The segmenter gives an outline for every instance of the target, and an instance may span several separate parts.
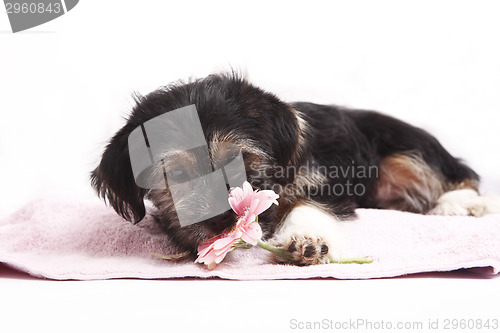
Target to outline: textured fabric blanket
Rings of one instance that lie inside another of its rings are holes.
[[[172,253],[168,238],[157,227],[151,217],[147,217],[137,225],[124,221],[101,202],[94,200],[52,198],[33,202],[9,217],[0,221],[0,262],[35,276],[59,280],[72,279],[83,280],[121,278],[138,278],[151,279],[193,277],[218,277],[228,279],[286,279],[328,277],[344,279],[359,279],[391,277],[420,272],[449,271],[463,268],[486,267],[485,271],[496,275],[500,269],[500,215],[492,215],[480,218],[461,217],[425,216],[401,212],[364,209],[358,209],[359,220],[351,222],[341,222],[349,239],[343,245],[342,257],[354,257],[371,256],[375,261],[370,264],[331,264],[302,267],[272,264],[267,251],[257,247],[247,250],[236,250],[230,253],[223,262],[211,271],[202,265],[188,260],[174,262],[155,258],[152,253],[167,254]]]

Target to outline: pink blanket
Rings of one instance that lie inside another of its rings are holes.
[[[174,262],[157,259],[151,253],[171,254],[168,238],[159,231],[151,217],[147,217],[137,225],[124,221],[101,202],[94,200],[85,200],[54,199],[37,200],[0,222],[0,261],[35,276],[61,280],[72,279],[83,280],[121,278],[142,278],[147,279],[193,277],[218,277],[228,279],[285,279],[327,277],[346,279],[360,279],[390,277],[420,272],[447,271],[464,268],[483,267],[490,273],[497,274],[500,269],[500,215],[492,215],[480,218],[458,217],[424,216],[394,211],[358,209],[359,220],[351,225],[351,240],[344,245],[343,253],[347,257],[358,257],[368,255],[376,259],[370,264],[334,264],[300,267],[273,264],[269,263],[268,251],[258,248],[232,251],[215,270],[209,271],[202,265],[187,261]]]

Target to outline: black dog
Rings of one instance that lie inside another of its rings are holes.
[[[186,83],[177,83],[159,89],[143,97],[139,97],[126,125],[111,139],[102,156],[102,160],[91,176],[92,184],[100,196],[106,199],[121,216],[130,221],[139,222],[145,215],[144,199],[149,199],[158,210],[157,217],[159,223],[180,251],[188,251],[195,257],[199,243],[233,226],[236,220],[230,211],[202,222],[181,227],[177,218],[172,198],[168,189],[144,189],[136,185],[131,166],[127,139],[131,132],[145,122],[169,111],[194,104],[197,110],[214,166],[223,155],[216,149],[218,144],[228,142],[241,149],[249,182],[257,189],[273,189],[280,195],[279,206],[274,206],[259,217],[265,239],[288,250],[293,256],[292,263],[302,265],[321,263],[333,254],[334,239],[332,221],[317,216],[327,215],[338,220],[354,218],[357,206],[400,210],[425,214],[480,215],[495,211],[499,205],[482,202],[477,194],[479,178],[475,172],[447,152],[435,138],[425,131],[388,116],[375,112],[302,102],[285,103],[272,94],[264,91],[235,74],[213,75]],[[197,156],[170,156],[171,161],[164,171],[180,184],[189,176],[190,165]],[[296,210],[300,211],[293,219],[291,212]]]

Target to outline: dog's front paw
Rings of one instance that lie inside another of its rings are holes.
[[[329,251],[328,245],[319,238],[313,238],[315,237],[293,235],[290,239],[282,244],[275,244],[276,247],[281,248],[290,254],[290,258],[286,258],[279,256],[275,256],[275,260],[279,263],[286,264],[291,264],[301,266],[303,266],[328,263],[329,259],[327,255]]]
[[[343,243],[342,241],[344,233],[340,232],[338,222],[335,217],[314,206],[306,205],[295,207],[269,241],[270,244],[284,250],[289,254],[289,258],[275,256],[275,262],[303,266],[329,263],[330,258],[338,257]]]

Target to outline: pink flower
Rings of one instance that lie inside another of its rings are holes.
[[[231,251],[242,241],[251,245],[256,245],[262,236],[262,231],[260,226],[256,220],[257,216],[269,208],[273,203],[278,205],[277,199],[280,197],[273,190],[254,191],[249,183],[245,181],[242,188],[237,187],[231,190],[228,201],[234,212],[239,216],[236,225],[230,230],[209,239],[201,243],[198,247],[198,257],[195,262],[204,263],[210,269],[212,269],[225,258],[226,254]]]

